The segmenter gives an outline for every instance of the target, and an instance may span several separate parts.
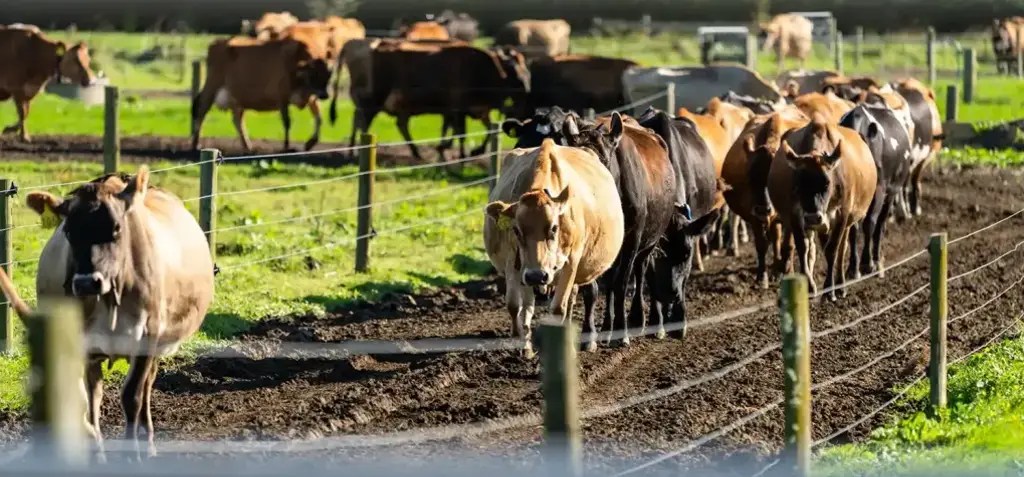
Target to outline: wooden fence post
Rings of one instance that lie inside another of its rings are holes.
[[[863,60],[863,53],[864,31],[863,26],[858,26],[855,28],[854,51],[854,56],[853,60],[855,68],[859,68]]]
[[[81,311],[80,304],[72,300],[60,298],[42,300],[38,311],[27,320],[31,369],[28,392],[32,399],[31,410],[33,425],[33,451],[41,462],[69,466],[86,464],[87,456],[85,444],[87,440],[84,417],[86,407],[81,390],[81,381],[84,368],[84,354]]]
[[[119,91],[117,86],[106,86],[104,99],[104,138],[103,142],[104,156],[104,172],[108,174],[115,173],[119,170],[120,154],[119,119]]]
[[[202,81],[202,62],[198,60],[192,61],[191,74],[190,96],[190,100],[194,99],[198,94],[200,90]]]
[[[1016,50],[1016,71],[1018,79],[1024,78],[1024,49],[1018,47]],[[1016,44],[1020,46],[1020,36],[1024,34],[1024,32],[1021,32],[1019,27],[1016,34]]]
[[[221,152],[216,149],[202,149],[200,153],[200,191],[199,222],[207,238],[210,249],[211,257],[216,261],[216,206],[217,184],[217,167]]]
[[[746,42],[745,57],[745,61],[747,69],[755,70],[757,65],[758,40],[755,34],[748,33]]]
[[[928,72],[928,85],[933,88],[936,82],[937,72],[935,44],[936,44],[936,32],[934,27],[929,26],[927,31],[926,40],[926,60]]]
[[[956,122],[958,119],[958,111],[959,101],[958,88],[956,84],[951,84],[947,86],[946,105],[946,111],[945,118],[947,122]]]
[[[670,117],[674,117],[676,114],[676,96],[675,89],[676,85],[669,81],[666,85],[666,112]]]
[[[929,370],[930,392],[930,403],[933,412],[946,407],[947,401],[946,391],[947,373],[947,321],[948,313],[947,290],[947,253],[947,233],[931,234],[929,245],[929,251],[931,259],[930,298],[930,359]]]
[[[834,63],[836,72],[842,75],[844,74],[843,41],[843,36],[841,31],[836,31],[834,35],[835,43],[833,51],[834,53]]]
[[[546,447],[546,464],[550,475],[577,476],[580,472],[581,446],[579,404],[578,374],[576,360],[577,332],[571,321],[563,322],[550,318],[541,322],[540,329],[542,344],[541,349],[542,371],[542,390],[544,401],[544,436]]]
[[[830,35],[831,35],[829,46],[829,54],[832,55],[835,53],[836,39],[836,34],[838,31],[836,18],[833,16],[829,18]]]
[[[356,272],[367,272],[369,268],[369,248],[372,229],[372,207],[374,191],[374,184],[376,164],[377,144],[376,135],[365,133],[361,135],[360,144],[365,147],[360,150],[359,171],[361,175],[359,177],[356,248],[355,267]]]
[[[805,477],[810,473],[811,444],[810,341],[808,287],[806,278],[802,275],[787,275],[782,282],[780,292],[780,325],[783,344],[783,354],[785,399],[784,406],[785,418],[783,459],[786,466],[781,468],[788,472],[791,468],[796,476]]]
[[[9,198],[13,196],[13,181],[9,179],[0,179],[0,262],[5,273],[13,279],[11,262],[13,258],[11,214],[11,208]],[[0,355],[9,355],[13,353],[15,346],[13,311],[8,300],[4,300],[4,304],[0,305]]]
[[[963,95],[962,99],[965,104],[969,104],[973,102],[975,90],[975,86],[977,82],[976,53],[973,48],[966,48],[964,51],[963,90]]]

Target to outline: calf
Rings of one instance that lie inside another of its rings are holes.
[[[882,270],[882,263],[881,243],[887,221],[910,171],[910,138],[904,126],[894,112],[884,105],[872,105],[860,104],[841,118],[840,125],[857,131],[866,142],[872,154],[877,172],[877,178],[875,194],[868,212],[860,226],[864,236],[863,252],[859,264],[857,258],[857,237],[858,227],[852,227],[849,235],[850,259],[848,271],[851,278],[857,278],[862,273],[868,274]]]
[[[895,84],[894,88],[907,102],[914,125],[914,132],[911,145],[913,163],[907,182],[904,188],[904,195],[908,214],[917,215],[922,214],[921,201],[923,172],[941,148],[944,135],[933,91],[916,79],[905,79]]]
[[[88,47],[83,43],[78,43],[69,47],[64,42],[50,40],[37,29],[19,28],[0,28],[0,97],[0,101],[13,99],[18,118],[17,123],[3,128],[3,134],[17,132],[20,140],[27,142],[31,139],[26,124],[32,99],[39,93],[56,73],[58,78],[67,77],[82,86],[88,86],[93,82],[94,76],[90,68],[90,57]]]
[[[491,194],[484,231],[485,247],[492,264],[506,280],[506,304],[513,321],[513,334],[526,338],[527,353],[531,354],[530,323],[534,310],[534,287],[546,288],[554,285],[553,314],[570,320],[578,286],[588,286],[612,266],[623,242],[624,219],[614,179],[592,151],[555,145],[551,139],[545,139],[539,148],[512,150],[504,160],[499,180]],[[587,323],[590,334],[589,349],[596,348],[596,327],[591,312]]]
[[[318,99],[327,99],[331,72],[325,59],[313,55],[315,48],[296,38],[263,41],[241,37],[228,40],[215,40],[208,49],[207,62],[207,77],[202,89],[192,101],[192,147],[197,150],[204,118],[214,104],[223,109],[231,109],[234,123],[244,150],[251,151],[251,145],[244,123],[244,110],[279,111],[284,125],[284,149],[289,150],[291,121],[289,106],[308,107],[314,118],[314,133],[305,144],[306,151],[313,148],[319,141],[322,121]]]
[[[182,343],[198,330],[213,297],[214,269],[205,235],[192,215],[178,198],[168,192],[149,186],[149,170],[144,165],[134,177],[107,175],[79,187],[63,199],[45,192],[31,192],[27,197],[28,206],[40,214],[53,214],[62,219],[40,255],[36,285],[37,296],[42,300],[69,295],[77,298],[84,312],[88,359],[85,374],[90,432],[101,442],[100,417],[103,388],[102,362],[124,357],[130,361],[130,369],[121,394],[127,439],[137,440],[140,428],[146,431],[150,456],[155,454],[151,397],[160,357],[174,353]],[[22,316],[29,311],[4,275],[1,284],[4,293]]]
[[[772,202],[777,208],[783,229],[783,264],[787,261],[790,254],[790,239],[795,242],[801,272],[807,276],[811,293],[817,290],[814,278],[814,235],[824,239],[827,265],[825,284],[828,298],[834,300],[838,294],[831,287],[845,283],[846,276],[842,271],[842,262],[850,228],[865,218],[875,194],[877,175],[875,163],[868,145],[856,131],[833,123],[821,113],[816,113],[807,125],[787,133],[770,167],[768,189]],[[838,296],[845,295],[845,289],[840,289]]]

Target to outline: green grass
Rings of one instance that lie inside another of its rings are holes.
[[[927,475],[956,472],[960,475],[1018,475],[1024,467],[1024,421],[1021,417],[1024,413],[1024,340],[1018,337],[994,345],[959,364],[950,367],[948,386],[948,408],[940,413],[938,418],[930,418],[926,412],[929,395],[927,380],[912,386],[899,406],[910,411],[873,432],[869,440],[863,443],[828,448],[816,460],[816,474],[822,476],[856,475],[860,476]]]
[[[444,286],[480,276],[489,269],[480,234],[487,191],[484,185],[458,187],[484,177],[476,167],[447,174],[433,169],[396,174],[378,174],[375,199],[378,203],[431,192],[435,195],[414,201],[379,206],[374,209],[374,226],[380,235],[371,242],[371,273],[354,274],[355,212],[331,213],[356,206],[357,182],[353,179],[258,193],[221,196],[218,200],[218,228],[257,224],[315,214],[328,214],[318,218],[218,232],[217,263],[223,270],[216,280],[216,298],[195,345],[230,337],[264,317],[324,312],[358,299],[372,300],[387,292]],[[337,178],[355,172],[354,168],[330,169],[307,166],[285,166],[274,163],[258,165],[235,165],[228,163],[219,168],[219,189],[222,193]],[[102,173],[100,165],[77,163],[40,163],[15,161],[0,163],[0,175],[14,178],[22,187],[90,179]],[[37,215],[19,202],[12,213],[14,226],[30,226],[13,230],[14,260],[36,259],[52,231],[33,226],[40,222]],[[22,409],[26,403],[21,391],[26,358],[0,358],[0,408]],[[186,199],[198,196],[197,166],[154,174],[153,183]],[[34,300],[35,263],[14,264],[14,281],[25,299]],[[465,212],[460,218],[394,233],[387,231]],[[297,256],[248,266],[244,264],[296,252]],[[320,263],[318,270],[307,269],[309,258]],[[189,209],[196,214],[198,202],[186,202]],[[170,164],[153,164],[153,170]]]

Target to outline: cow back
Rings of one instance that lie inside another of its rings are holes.
[[[499,105],[505,97],[509,97],[511,87],[507,85],[506,76],[496,56],[492,52],[461,44],[417,48],[403,47],[374,50],[372,65],[372,97],[388,111],[406,111],[420,113],[449,113],[454,110],[466,111],[470,106]]]
[[[531,88],[528,98],[529,106],[528,110],[556,106],[581,113],[589,107],[597,111],[604,111],[619,107],[627,101],[623,83],[623,73],[637,64],[629,60],[613,58],[577,55],[567,55],[533,61],[530,66]]]
[[[0,92],[8,92],[22,90],[28,88],[38,90],[53,74],[57,67],[59,59],[57,52],[58,47],[57,43],[49,40],[42,34],[29,29],[13,28],[0,28],[0,77]]]

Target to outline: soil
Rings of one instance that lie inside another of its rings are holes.
[[[328,460],[389,453],[405,457],[443,455],[448,452],[513,458],[514,463],[533,462],[541,443],[539,361],[512,350],[402,355],[367,355],[327,360],[262,359],[258,357],[208,358],[165,366],[157,380],[154,407],[158,441],[182,440],[246,442],[333,438],[356,434],[380,434],[457,425],[415,444],[363,448],[339,444],[330,449],[306,449],[306,453]],[[585,466],[592,471],[617,472],[677,449],[782,397],[781,352],[773,349],[738,370],[667,396],[583,420]],[[419,295],[392,295],[377,303],[358,304],[323,317],[301,316],[267,320],[236,339],[243,341],[292,341],[323,343],[352,340],[404,340],[420,338],[499,338],[511,335],[511,325],[497,278],[492,277]],[[674,386],[731,364],[780,341],[775,305],[722,323],[691,329],[683,341],[639,338],[630,347],[601,347],[594,353],[579,353],[581,405],[584,412]],[[1024,183],[1021,171],[968,168],[934,173],[927,177],[923,217],[889,227],[882,252],[890,264],[925,247],[930,233],[947,231],[951,239],[988,225],[1024,207],[1019,191]],[[923,373],[928,340],[924,338],[850,378],[816,391],[813,396],[813,438],[818,439],[846,426],[890,399],[897,390]],[[819,383],[862,366],[925,329],[928,324],[928,290],[878,316],[812,342],[812,381]],[[677,473],[680,468],[701,469],[702,473],[754,473],[782,446],[783,414],[776,408],[720,437],[647,469]],[[753,286],[753,246],[744,245],[739,258],[709,257],[705,272],[695,272],[687,291],[689,316],[694,320],[777,299],[776,286],[764,291]],[[928,259],[926,254],[884,274],[851,287],[849,296],[835,303],[815,299],[811,305],[813,331],[820,331],[861,318],[899,299],[928,282]],[[948,350],[951,360],[984,343],[1012,323],[1023,308],[1017,288],[979,312],[950,325]],[[949,285],[950,319],[982,304],[1017,280],[1024,264],[1024,250],[1005,257],[1000,263]],[[972,269],[1013,248],[1021,238],[1019,217],[949,247],[949,276]],[[120,436],[123,427],[117,390],[110,386],[103,406],[105,435]],[[0,414],[0,439],[24,435],[24,416]],[[841,436],[834,442],[859,441],[888,414],[884,412]],[[206,453],[226,454],[210,444],[187,454],[196,459],[211,458]],[[516,424],[488,430],[475,425],[482,422]],[[167,147],[175,141],[153,138],[151,148]],[[227,457],[254,458],[228,451]]]

